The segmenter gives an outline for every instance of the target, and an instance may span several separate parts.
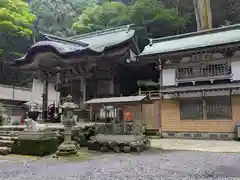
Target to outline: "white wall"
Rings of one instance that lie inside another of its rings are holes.
[[[33,82],[31,95],[31,99],[29,100],[34,101],[41,103],[42,103],[43,84],[44,83],[37,79],[34,79]],[[55,103],[58,103],[59,101],[60,93],[55,91],[54,87],[54,83],[50,83],[49,81],[48,86],[48,105]]]
[[[23,101],[28,101],[30,100],[31,90],[31,89],[15,87],[14,89],[12,86],[0,85],[0,99],[12,100]]]
[[[240,61],[235,61],[237,62],[231,62],[232,73],[233,77],[232,75],[232,80],[235,81],[240,80]]]
[[[175,69],[163,69],[163,73],[162,71],[163,77],[163,86],[171,86],[176,85],[175,74]]]
[[[0,99],[10,100],[25,101],[35,101],[39,103],[42,103],[43,84],[40,80],[39,80],[35,79],[33,81],[32,89],[17,87],[13,88],[12,86],[0,85]],[[54,87],[54,83],[49,83],[48,86],[48,104],[57,103],[59,102],[59,99],[60,93],[55,91]]]

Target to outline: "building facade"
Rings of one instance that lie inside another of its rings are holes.
[[[231,139],[235,138],[236,132],[236,123],[240,122],[239,116],[240,114],[240,81],[240,25],[224,27],[165,38],[155,39],[148,45],[140,55],[142,61],[154,62],[155,61],[159,68],[159,81],[158,85],[159,92],[158,99],[155,94],[155,101],[160,103],[160,118],[156,118],[163,137],[205,138],[222,139]]]
[[[11,122],[8,123],[11,123],[16,121],[20,121],[23,116],[24,116],[26,109],[23,104],[29,101],[31,101],[38,102],[36,103],[42,104],[43,83],[38,79],[33,79],[32,88],[16,87],[14,86],[0,85],[0,101],[3,105],[6,114]],[[48,88],[48,92],[50,96],[48,100],[48,107],[52,104],[57,104],[59,100],[59,92],[56,92],[54,88],[54,83],[50,82]]]
[[[47,107],[47,102],[50,97],[45,88],[49,86],[48,79],[55,79],[54,88],[64,97],[71,95],[73,99],[80,107],[79,112],[88,112],[83,103],[90,99],[95,98],[118,96],[128,96],[140,94],[146,94],[150,96],[153,103],[144,105],[142,109],[145,118],[144,123],[147,129],[153,131],[160,131],[163,137],[203,138],[224,139],[233,139],[236,134],[236,125],[240,119],[240,77],[240,25],[233,25],[224,27],[157,39],[151,39],[149,44],[140,53],[136,38],[136,31],[130,26],[124,26],[62,39],[51,35],[44,35],[49,40],[39,42],[29,49],[24,57],[15,61],[13,66],[25,71],[38,72],[43,81],[43,95],[46,111]],[[153,81],[144,84],[145,90],[137,88],[143,82],[148,80]],[[95,120],[88,117],[88,120]]]

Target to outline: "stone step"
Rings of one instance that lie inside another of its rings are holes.
[[[17,140],[19,138],[16,136],[0,136],[0,140],[7,140],[12,141],[13,140]]]
[[[20,131],[0,131],[0,136],[17,136]]]
[[[10,134],[12,132],[10,131],[0,131],[0,136],[5,136]]]
[[[10,140],[0,140],[0,147],[11,147],[13,145],[14,141]]]
[[[6,155],[10,154],[11,150],[11,148],[7,147],[0,147],[0,155]]]

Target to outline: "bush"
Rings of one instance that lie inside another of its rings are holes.
[[[34,140],[15,140],[15,141],[12,147],[12,153],[15,154],[28,155],[39,156],[43,156],[55,153],[57,151],[58,143],[58,139],[56,138],[44,138],[46,139]]]

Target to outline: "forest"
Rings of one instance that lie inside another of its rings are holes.
[[[134,24],[138,27],[145,27],[148,37],[154,38],[196,31],[196,23],[192,0],[117,0],[113,1],[99,0],[1,0],[0,5],[0,84],[13,84],[17,86],[26,86],[29,82],[24,80],[26,75],[15,70],[11,70],[8,64],[11,60],[22,57],[29,47],[42,38],[38,32],[42,32],[51,34],[62,37],[66,37],[127,24]],[[213,27],[217,27],[226,25],[235,24],[240,22],[240,0],[211,0],[211,7],[213,23]]]

